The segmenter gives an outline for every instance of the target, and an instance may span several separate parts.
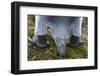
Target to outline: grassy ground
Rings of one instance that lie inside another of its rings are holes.
[[[42,49],[38,48],[34,45],[32,44],[28,44],[28,59],[29,61],[38,60],[48,60],[63,59],[74,59],[87,58],[88,56],[87,57],[88,52],[88,48],[87,43],[83,45],[81,45],[77,47],[75,47],[73,48],[66,45],[65,56],[66,57],[60,57],[56,55],[57,49],[54,41],[52,37],[51,38],[51,33],[49,32],[48,31],[47,36],[48,40],[50,44],[50,47]],[[35,34],[34,33],[35,21],[34,16],[28,16],[28,36],[31,37]],[[87,41],[85,42],[89,41],[87,39],[88,36],[87,31],[87,18],[84,18],[82,30],[82,34],[81,39]]]

